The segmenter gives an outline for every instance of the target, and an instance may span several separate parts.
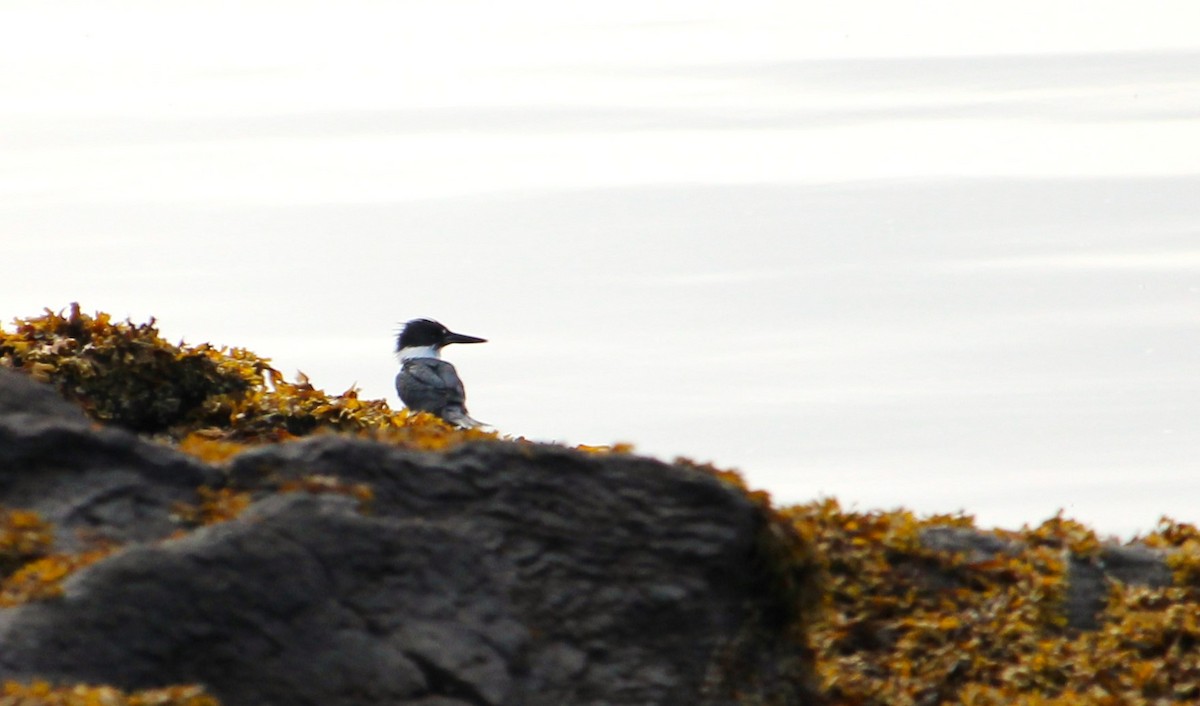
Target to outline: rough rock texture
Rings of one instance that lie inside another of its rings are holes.
[[[65,601],[33,604],[7,612],[0,620],[5,666],[16,661],[22,671],[86,681],[143,686],[167,681],[208,683],[227,704],[403,702],[435,692],[474,704],[505,703],[514,686],[511,670],[530,639],[506,600],[508,575],[466,535],[433,524],[364,517],[343,497],[296,494],[269,498],[252,509],[243,520],[209,527],[180,540],[131,548],[70,580]]]
[[[61,550],[73,550],[82,543],[104,538],[122,542],[160,538],[178,528],[169,515],[175,502],[194,502],[198,486],[219,483],[224,474],[161,445],[148,443],[133,434],[114,428],[94,428],[77,408],[58,397],[50,387],[35,382],[20,374],[0,369],[0,505],[37,511],[42,517],[56,525],[58,545]]]
[[[28,383],[0,370],[0,398],[33,402],[0,406],[0,503],[35,509],[67,527],[103,532],[130,545],[68,579],[62,599],[0,610],[0,677],[102,682],[130,689],[198,680],[228,704],[401,704],[429,706],[529,704],[733,704],[735,691],[747,703],[811,704],[806,653],[774,622],[787,611],[764,578],[761,545],[765,516],[743,493],[702,472],[629,456],[596,456],[545,446],[484,443],[441,454],[410,452],[379,443],[329,436],[245,452],[227,469],[215,469],[126,433],[89,427],[70,410],[38,396]],[[224,484],[253,491],[260,500],[239,518],[170,540],[172,503],[193,500],[196,486]],[[376,496],[367,515],[342,495],[274,494],[282,481],[318,473],[370,484]]]
[[[723,680],[718,659],[735,658],[744,645],[734,644],[770,606],[753,553],[762,519],[745,497],[704,474],[636,457],[591,457],[567,450],[536,446],[478,444],[435,457],[333,436],[266,448],[238,456],[230,470],[235,486],[258,487],[309,474],[334,475],[375,488],[374,515],[436,523],[471,537],[488,555],[504,559],[504,571],[515,577],[510,599],[533,636],[523,657],[528,674],[516,687],[517,703],[687,703],[696,696],[679,685]],[[749,657],[764,666],[788,656],[774,653]],[[764,625],[757,639],[774,631]]]

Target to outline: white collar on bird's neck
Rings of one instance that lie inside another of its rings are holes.
[[[440,359],[440,351],[439,347],[433,346],[409,346],[398,351],[399,359],[403,362],[420,358],[427,358]]]

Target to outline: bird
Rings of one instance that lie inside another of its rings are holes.
[[[470,417],[466,409],[464,386],[453,365],[440,359],[440,348],[453,343],[484,343],[487,339],[451,332],[445,325],[430,319],[420,318],[411,320],[404,324],[397,337],[396,350],[402,366],[396,378],[396,388],[402,402],[411,411],[432,413],[454,426],[467,429],[486,425]]]

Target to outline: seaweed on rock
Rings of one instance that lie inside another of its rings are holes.
[[[1115,543],[1061,515],[1019,531],[983,531],[965,514],[920,518],[907,510],[851,512],[830,499],[781,509],[763,492],[750,490],[738,474],[680,459],[675,463],[714,476],[745,493],[762,515],[755,537],[753,579],[768,597],[761,614],[737,641],[793,640],[804,665],[764,665],[740,657],[755,652],[731,643],[727,659],[715,656],[717,682],[748,686],[759,673],[806,680],[814,669],[829,703],[859,706],[933,706],[939,704],[1045,706],[1200,703],[1200,529],[1164,518],[1155,532],[1134,541],[1173,571],[1174,586],[1124,584],[1107,576],[1107,602],[1099,592],[1095,629],[1080,629],[1065,618],[1073,565],[1100,566]],[[441,451],[471,440],[505,441],[495,433],[454,429],[431,415],[394,411],[382,400],[360,400],[356,389],[329,396],[302,376],[290,383],[266,359],[243,349],[167,343],[150,323],[114,322],[108,314],[86,315],[74,303],[69,310],[17,321],[13,334],[0,330],[0,364],[49,382],[96,420],[151,435],[211,464],[223,463],[250,447],[322,432],[350,433],[412,449]],[[0,606],[56,599],[67,575],[113,551],[102,547],[73,555],[52,553],[53,528],[32,512],[11,508],[0,512]],[[346,495],[368,512],[375,494],[371,485],[323,474],[264,481],[253,489],[198,487],[195,502],[178,503],[173,510],[182,532],[235,518],[263,495],[290,492]],[[213,706],[213,697],[189,687],[128,694],[106,687],[9,684],[0,697],[0,706],[93,703]],[[984,551],[929,540],[938,533],[972,537]],[[628,445],[578,447],[585,453],[624,454]],[[760,703],[770,684],[744,692],[741,703]]]
[[[907,511],[857,512],[843,510],[835,500],[826,500],[783,510],[804,535],[813,539],[826,571],[827,608],[812,629],[818,672],[833,703],[879,706],[934,704],[1052,706],[1195,703],[1200,697],[1200,588],[1186,584],[1194,574],[1177,569],[1175,585],[1160,588],[1113,583],[1097,630],[1072,629],[1063,617],[1068,558],[1093,556],[1102,544],[1088,528],[1059,516],[1019,532],[994,532],[1006,548],[986,557],[927,547],[921,534],[931,528],[953,527],[984,535],[969,516],[939,516],[921,519]],[[1159,532],[1139,541],[1156,546],[1186,546],[1195,539],[1196,528],[1164,520]]]
[[[162,435],[181,443],[183,449],[209,461],[221,460],[241,450],[243,444],[281,441],[322,431],[369,433],[389,442],[413,448],[439,450],[466,441],[498,438],[493,432],[454,429],[433,415],[391,410],[385,400],[362,400],[354,388],[333,396],[313,386],[301,372],[296,381],[289,381],[264,358],[244,349],[169,343],[160,336],[153,317],[148,323],[118,322],[102,311],[89,316],[74,302],[67,312],[46,310],[43,316],[16,320],[14,333],[0,332],[0,366],[24,370],[36,379],[53,384],[63,396],[78,403],[92,419],[147,434]]]
[[[4,683],[0,691],[0,706],[219,706],[219,702],[199,686],[187,685],[140,691],[128,692],[108,686],[80,685],[56,686],[44,681],[36,681],[28,684],[10,681]]]

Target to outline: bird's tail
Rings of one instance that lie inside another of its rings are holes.
[[[444,410],[442,417],[445,421],[461,429],[471,429],[491,426],[469,416],[464,408],[455,408],[451,407]]]

